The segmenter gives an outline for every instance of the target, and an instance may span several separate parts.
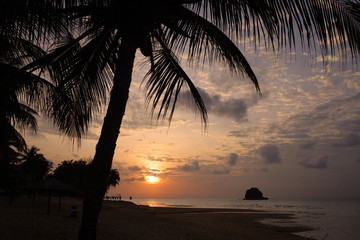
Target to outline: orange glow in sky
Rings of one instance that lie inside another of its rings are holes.
[[[153,184],[158,182],[159,181],[159,177],[153,176],[146,176],[145,178],[148,183],[152,183]]]
[[[138,52],[139,61],[135,67],[130,94],[113,161],[112,168],[119,171],[121,180],[119,185],[109,189],[108,195],[139,198],[229,198],[242,199],[248,188],[257,187],[269,198],[322,198],[343,196],[360,198],[359,184],[360,180],[360,95],[359,66],[353,70],[350,62],[346,70],[337,65],[340,61],[332,58],[333,69],[324,69],[316,54],[312,60],[307,57],[306,53],[297,55],[297,61],[290,61],[270,52],[259,51],[255,53],[250,49],[244,50],[260,82],[263,97],[259,98],[252,84],[242,84],[246,81],[240,76],[232,75],[220,64],[206,65],[196,68],[189,68],[184,64],[187,72],[202,95],[208,111],[209,123],[204,134],[199,116],[188,110],[192,103],[188,99],[187,87],[183,89],[184,93],[179,99],[171,124],[166,121],[152,119],[141,83],[148,69],[141,65],[143,56]],[[91,159],[95,153],[96,145],[100,135],[104,112],[95,117],[85,138],[81,139],[81,147],[77,148],[45,120],[40,119],[37,135],[29,130],[25,135],[28,146],[35,145],[45,157],[53,162],[54,169],[61,161],[68,160]],[[310,64],[306,65],[306,60],[311,60]]]

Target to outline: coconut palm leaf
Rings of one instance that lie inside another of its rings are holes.
[[[207,19],[223,30],[232,29],[237,37],[249,36],[251,32],[255,43],[261,39],[269,39],[271,44],[274,40],[278,42],[278,47],[290,46],[294,46],[297,36],[302,40],[302,46],[313,49],[320,43],[320,48],[324,56],[327,54],[335,55],[337,50],[344,56],[346,56],[345,51],[349,48],[352,53],[353,57],[358,58],[360,47],[359,19],[360,11],[355,10],[360,8],[360,1],[334,0],[330,1],[314,0],[291,0],[287,1],[277,0],[260,0],[256,1],[248,0],[205,0],[186,6],[191,10]]]
[[[87,129],[93,115],[100,110],[102,104],[106,102],[107,91],[111,83],[110,80],[111,70],[104,60],[114,50],[109,48],[114,37],[109,31],[107,35],[103,32],[97,32],[97,29],[93,28],[76,38],[74,38],[69,34],[65,36],[56,43],[58,48],[44,57],[27,65],[22,69],[29,69],[33,71],[39,68],[46,67],[52,79],[54,86],[51,90],[51,100],[46,112],[60,130],[70,137],[80,139]],[[80,42],[85,38],[89,38],[89,34],[92,38],[82,49]]]
[[[2,133],[0,137],[0,143],[1,143],[0,147],[2,151],[7,151],[6,149],[13,147],[15,147],[18,151],[22,151],[27,148],[25,147],[27,146],[25,141],[21,134],[17,131],[15,127],[6,119],[2,118],[0,121],[1,126],[0,127]],[[2,161],[1,157],[0,161]]]
[[[160,103],[160,108],[157,117],[160,118],[161,116],[165,117],[170,107],[169,122],[172,118],[174,113],[176,103],[184,82],[187,85],[193,98],[196,108],[201,115],[201,119],[206,125],[207,117],[206,109],[203,101],[200,95],[192,81],[181,67],[175,55],[164,45],[162,49],[154,52],[154,65],[146,75],[144,79],[147,79],[146,83],[148,103],[152,102],[152,111],[153,113]]]
[[[0,2],[0,35],[11,36],[28,40],[35,42],[40,42],[44,43],[51,37],[55,37],[60,35],[68,29],[62,24],[65,18],[61,10],[72,1],[54,0],[41,0],[37,1],[17,0],[6,0]]]
[[[239,38],[246,36],[251,36],[254,38],[254,42],[259,41],[262,37],[265,39],[273,36],[277,34],[278,19],[276,15],[276,11],[272,8],[270,6],[267,0],[259,0],[255,1],[251,0],[203,0],[185,6],[196,14],[202,16],[223,31],[231,36],[234,30],[234,37]]]
[[[293,0],[289,1],[269,1],[269,5],[276,9],[279,20],[283,27],[280,29],[281,43],[289,42],[295,44],[295,37],[289,38],[289,33],[294,37],[294,32],[299,31],[299,37],[308,44],[309,47],[320,45],[321,52],[325,55],[328,54],[333,55],[339,52],[342,56],[346,56],[346,52],[349,48],[354,58],[358,58],[360,47],[360,37],[359,20],[360,12],[355,12],[348,7],[351,6],[356,9],[360,6],[360,1],[351,1],[335,0],[331,1],[313,0]]]
[[[110,32],[108,35],[100,34],[89,42],[84,48],[75,48],[61,56],[51,63],[51,70],[56,82],[56,89],[52,111],[50,115],[59,126],[61,130],[70,136],[80,138],[86,132],[89,122],[94,114],[99,111],[101,107],[106,101],[107,92],[111,83],[110,81],[112,72],[104,60],[105,56],[109,55],[109,47],[113,37]]]
[[[229,69],[237,74],[246,74],[248,77],[254,84],[257,90],[260,91],[258,81],[252,69],[244,56],[236,45],[221,31],[217,27],[198,15],[184,8],[178,13],[187,20],[182,20],[177,23],[177,27],[181,29],[182,32],[186,32],[187,36],[179,36],[178,30],[173,30],[168,26],[165,31],[166,33],[163,39],[168,42],[170,46],[177,49],[180,56],[183,53],[188,45],[188,53],[189,61],[204,61],[207,57],[210,63],[215,60],[218,62],[225,62],[229,67]]]

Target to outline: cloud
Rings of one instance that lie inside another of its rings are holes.
[[[137,181],[145,181],[145,179],[142,175],[142,177],[134,177],[122,180],[120,181],[125,182],[131,183]]]
[[[211,169],[208,171],[210,174],[217,175],[222,175],[229,174],[231,171],[231,169],[224,167],[216,167],[218,168]]]
[[[230,153],[230,155],[228,157],[227,164],[230,166],[235,166],[237,163],[238,159],[238,155],[235,153]]]
[[[154,129],[160,127],[167,126],[167,121],[157,121],[156,119],[152,119],[149,111],[147,111],[145,98],[138,90],[132,91],[127,104],[127,110],[125,115],[123,119],[122,129],[130,130],[149,129]]]
[[[299,162],[300,165],[305,168],[310,169],[326,169],[328,165],[328,158],[327,156],[323,156],[313,161],[310,159],[305,159]]]
[[[350,134],[345,135],[343,139],[344,141],[344,146],[348,147],[352,147],[355,146],[360,145],[360,136],[357,134],[350,133]]]
[[[276,145],[271,144],[267,144],[259,148],[260,154],[263,160],[268,164],[281,163],[282,160],[280,156],[279,149]]]
[[[240,138],[243,137],[248,137],[248,133],[246,133],[243,131],[231,131],[229,132],[228,132],[227,136]]]
[[[141,171],[143,169],[137,166],[131,166],[127,168],[129,169],[128,170],[135,172]]]
[[[273,142],[276,140],[276,144],[279,146],[282,144],[293,144],[297,146],[299,150],[315,150],[316,145],[319,149],[323,147],[327,148],[328,154],[333,151],[339,151],[334,148],[355,148],[360,146],[360,94],[354,94],[349,96],[331,100],[321,101],[317,102],[301,111],[297,111],[295,106],[294,111],[281,121],[268,124],[264,127],[262,132],[266,133],[267,138]],[[353,152],[349,151],[345,153],[347,158],[353,158]],[[255,132],[259,130],[253,129],[248,132]]]
[[[200,166],[198,161],[194,161],[190,164],[184,164],[183,166],[179,166],[178,169],[185,172],[195,171],[199,171],[200,170]]]
[[[148,156],[147,159],[148,161],[161,162],[183,162],[183,160],[177,158],[169,157],[160,157]]]
[[[258,101],[257,97],[253,97],[250,99],[238,99],[229,97],[225,99],[219,95],[215,94],[211,95],[207,93],[203,88],[197,88],[199,93],[204,101],[208,114],[213,114],[217,116],[228,118],[234,121],[238,122],[242,122],[247,121],[247,112],[249,107],[256,104]],[[185,92],[183,96],[179,102],[180,105],[185,105],[189,103],[189,101],[185,101],[185,99],[190,99],[192,98],[189,92]]]
[[[89,130],[88,130],[85,135],[84,138],[84,139],[93,140],[99,140],[100,135],[96,133]]]
[[[316,142],[310,140],[305,142],[304,142],[299,145],[299,148],[302,149],[313,149],[313,148],[316,144]]]
[[[344,136],[343,137],[342,141],[336,142],[331,145],[334,147],[352,147],[360,145],[360,138],[359,134],[350,133]]]

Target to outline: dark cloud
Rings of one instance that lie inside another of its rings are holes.
[[[248,135],[249,134],[242,132],[244,131],[231,131],[229,132],[228,132],[227,136],[236,137],[240,138],[241,137],[247,137]]]
[[[351,133],[344,136],[343,135],[342,141],[339,141],[332,144],[333,147],[352,147],[360,145],[360,138],[359,134],[358,134]]]
[[[240,122],[246,120],[247,108],[247,106],[244,100],[236,99],[231,98],[231,99],[226,100],[222,100],[220,96],[221,95],[210,95],[206,93],[203,89],[199,89],[199,92],[203,99],[209,113],[212,114],[220,116],[227,117],[238,122]]]
[[[353,133],[345,135],[343,141],[344,139],[344,145],[347,147],[351,147],[355,146],[360,145],[360,136],[358,134],[354,134]]]
[[[217,167],[219,168],[212,169],[208,171],[211,174],[218,175],[222,175],[229,174],[231,171],[231,169],[224,167]]]
[[[360,138],[359,134],[351,133],[348,134],[343,137],[342,147],[354,147],[360,145]]]
[[[238,159],[238,155],[235,153],[230,153],[230,155],[228,157],[227,164],[230,166],[235,166],[237,163]]]
[[[304,114],[297,114],[297,115],[290,117],[284,122],[280,124],[274,123],[269,125],[268,130],[267,128],[266,133],[275,133],[277,134],[277,138],[284,138],[296,140],[297,139],[309,139],[311,136],[308,134],[311,132],[308,127],[304,127],[311,122],[307,119],[311,118],[308,115]]]
[[[135,178],[137,177],[133,177],[131,178],[126,179],[120,181],[125,182],[131,183],[137,181],[145,181],[145,178],[143,177],[139,177]]]
[[[321,140],[325,142],[335,138],[342,138],[342,140],[332,144],[338,147],[353,146],[360,144],[359,136],[354,136],[354,133],[360,133],[360,94],[356,94],[356,95],[339,99],[333,100],[315,107],[312,110],[292,115],[280,124],[274,124],[270,125],[266,133],[276,133],[279,137],[293,139],[293,140],[312,137],[315,135],[321,135]],[[351,133],[352,134],[344,138],[342,136],[347,133]]]
[[[161,162],[183,162],[183,160],[175,158],[169,157],[160,157],[148,156],[148,159],[146,159],[150,161]]]
[[[243,122],[247,120],[247,111],[249,107],[257,103],[257,96],[250,99],[243,99],[227,98],[225,99],[220,96],[216,94],[212,95],[208,94],[204,89],[198,88],[198,90],[205,104],[208,113],[227,118],[231,119],[237,122]],[[191,99],[189,92],[184,93],[184,98],[179,99],[179,104],[188,105],[189,101],[185,101],[185,99]]]
[[[300,144],[299,147],[301,149],[313,149],[313,148],[316,144],[316,142],[309,140],[311,141],[307,141]]]
[[[128,170],[135,172],[140,171],[143,169],[138,166],[131,166],[127,168],[129,169]]]
[[[200,170],[200,166],[198,161],[193,161],[192,163],[188,164],[184,164],[183,166],[179,166],[178,169],[185,172],[195,171],[199,171]]]
[[[97,134],[93,132],[89,131],[87,131],[84,138],[90,140],[98,140],[100,136]]]
[[[259,151],[262,158],[267,164],[281,163],[282,160],[280,156],[279,149],[276,145],[271,144],[267,144],[259,148]]]
[[[315,160],[307,159],[305,159],[299,162],[300,165],[305,168],[310,169],[326,169],[328,165],[328,158],[326,155]]]

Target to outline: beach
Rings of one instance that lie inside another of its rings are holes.
[[[292,233],[310,229],[299,226],[285,227],[275,226],[259,223],[263,219],[288,219],[293,216],[286,214],[281,214],[245,209],[185,208],[153,207],[138,205],[124,201],[104,201],[98,225],[97,240],[122,239],[173,239],[177,240],[184,239],[226,239],[261,240],[265,239],[288,240],[301,240],[308,239]],[[33,239],[72,240],[76,239],[81,220],[81,214],[82,200],[77,198],[63,197],[59,206],[59,197],[51,197],[50,211],[48,215],[48,196],[36,196],[34,202],[32,196],[18,196],[10,206],[7,196],[0,196],[0,217],[0,240],[29,240]],[[66,217],[71,206],[76,206],[79,216],[75,218]]]

